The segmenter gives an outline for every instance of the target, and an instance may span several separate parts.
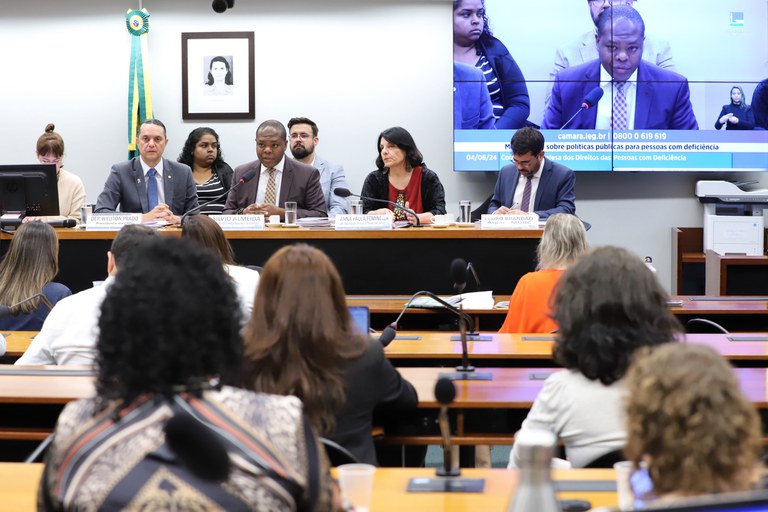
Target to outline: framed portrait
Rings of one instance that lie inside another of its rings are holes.
[[[254,32],[203,32],[201,33],[182,33],[182,118],[186,120],[221,119],[255,119],[254,52]]]

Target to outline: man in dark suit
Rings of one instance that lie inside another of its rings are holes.
[[[141,124],[137,138],[139,156],[127,161],[113,165],[104,187],[97,200],[95,213],[116,212],[119,204],[120,212],[133,213],[142,213],[142,221],[165,221],[171,224],[178,224],[181,216],[187,211],[198,206],[196,187],[190,168],[186,165],[163,158],[163,153],[168,141],[164,124],[156,119],[147,119]]]
[[[256,148],[258,160],[238,166],[235,170],[233,183],[239,183],[241,178],[248,170],[256,171],[256,176],[238,188],[229,192],[223,213],[263,214],[267,217],[271,215],[279,215],[283,221],[285,201],[295,201],[297,205],[297,217],[327,217],[326,203],[320,181],[319,171],[311,166],[284,157],[288,142],[286,129],[283,124],[275,120],[268,120],[260,124],[256,132]]]
[[[534,212],[543,220],[556,213],[575,214],[575,176],[572,170],[560,164],[550,161],[544,157],[544,136],[533,127],[525,127],[516,131],[511,141],[514,164],[505,166],[501,169],[488,210],[488,214],[519,214]]]
[[[553,88],[551,100],[544,114],[542,128],[559,129],[580,109],[585,96],[592,90],[600,86],[606,93],[596,107],[582,112],[569,124],[568,129],[615,129],[697,130],[698,126],[691,104],[687,78],[672,71],[664,69],[642,59],[645,28],[643,20],[635,9],[626,5],[620,5],[604,10],[598,18],[596,39],[598,48],[599,59],[558,72]]]

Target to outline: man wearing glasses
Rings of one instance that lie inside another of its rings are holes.
[[[597,28],[597,19],[602,12],[611,6],[626,5],[635,7],[636,0],[587,0],[588,5],[593,22],[594,27],[581,36],[577,40],[566,46],[558,48],[556,52],[554,68],[550,74],[550,80],[554,81],[556,74],[564,69],[597,59],[598,51],[596,43]],[[663,68],[675,70],[670,46],[668,41],[646,34],[644,42],[643,59]],[[550,95],[548,92],[547,99],[548,104]]]
[[[337,164],[330,162],[316,154],[315,150],[319,141],[318,134],[319,130],[315,122],[305,117],[295,117],[290,119],[288,123],[290,150],[296,160],[318,169],[320,176],[320,183],[324,195],[329,217],[348,213],[348,200],[335,195],[332,191],[338,188],[348,188],[343,167]]]

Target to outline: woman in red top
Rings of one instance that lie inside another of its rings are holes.
[[[445,195],[443,187],[436,173],[427,168],[411,134],[402,127],[394,127],[383,131],[378,138],[377,147],[379,155],[376,160],[377,170],[373,171],[366,177],[361,194],[365,197],[391,201],[414,211],[417,215],[421,224],[432,224],[435,215],[445,214]],[[401,210],[386,206],[382,207],[382,203],[363,198],[363,213],[380,214],[392,214],[395,220],[413,220]]]
[[[556,330],[559,326],[553,321],[549,300],[560,276],[565,269],[579,258],[588,248],[585,229],[581,220],[574,215],[566,214],[554,214],[548,218],[537,252],[539,262],[536,271],[525,274],[519,281],[510,299],[508,313],[499,333],[547,333]]]

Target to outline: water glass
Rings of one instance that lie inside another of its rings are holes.
[[[467,223],[471,222],[471,200],[460,200],[460,222]]]
[[[285,201],[285,225],[295,225],[297,218],[297,202],[291,201]]]

